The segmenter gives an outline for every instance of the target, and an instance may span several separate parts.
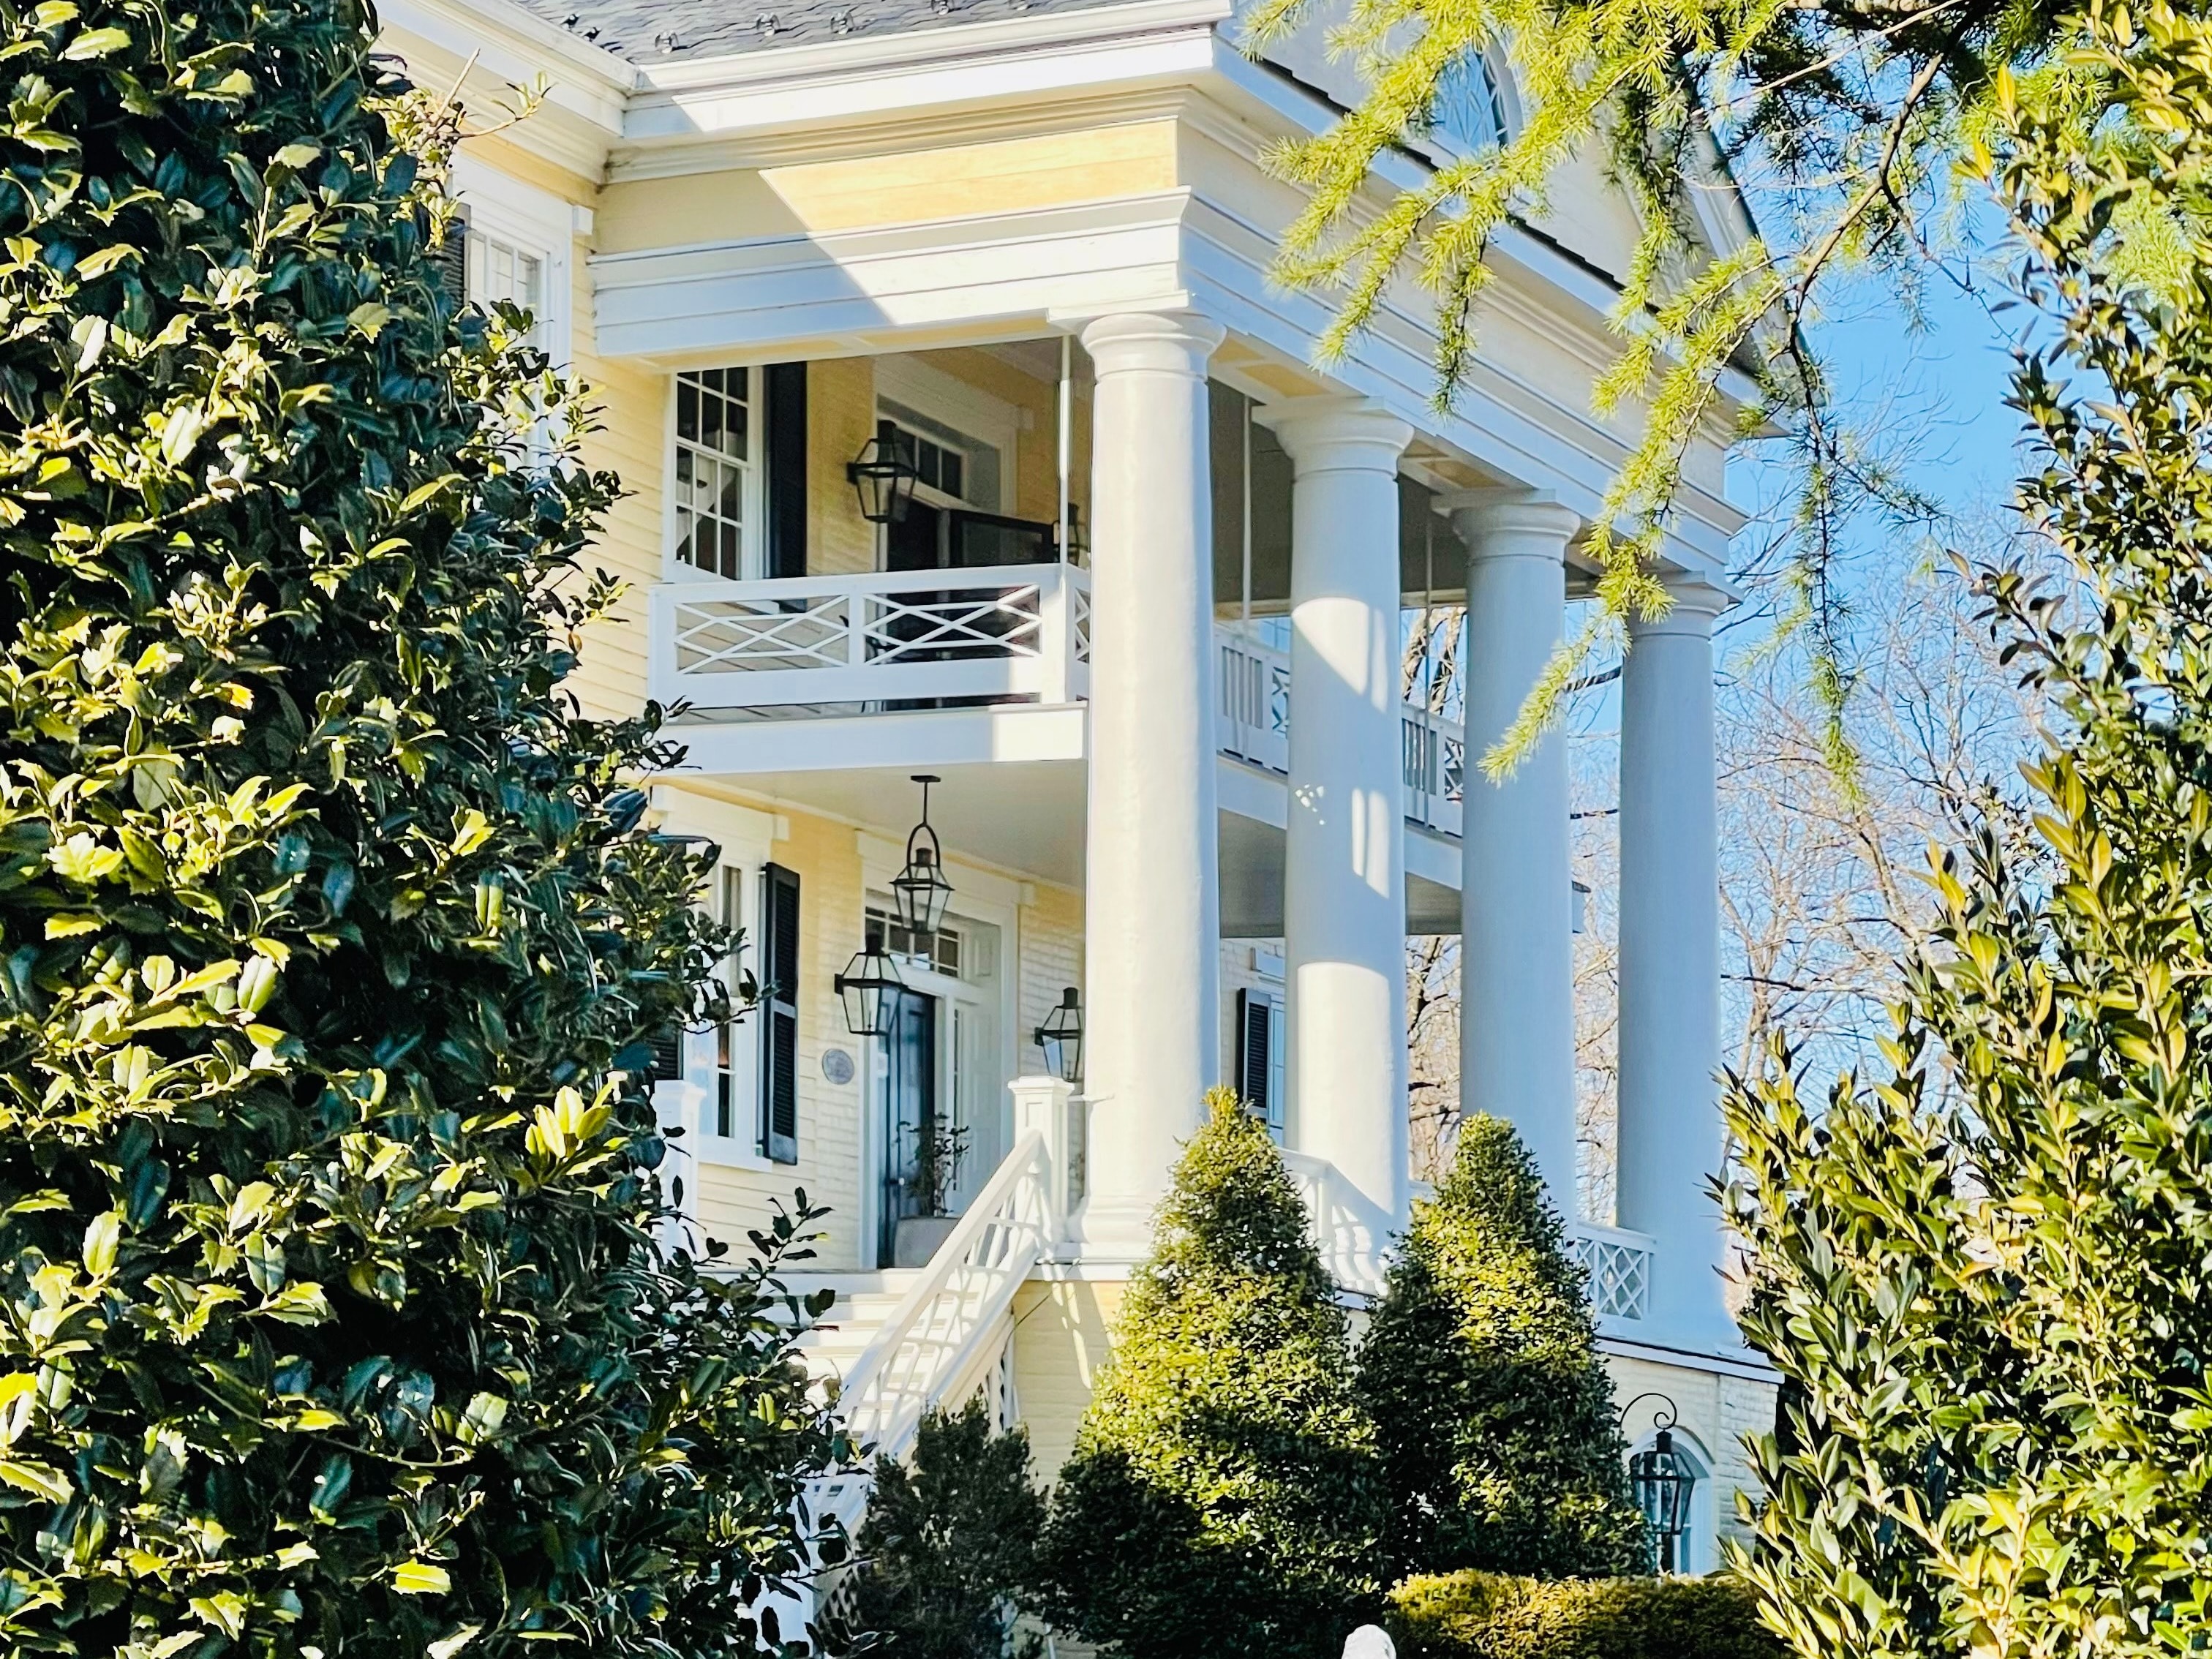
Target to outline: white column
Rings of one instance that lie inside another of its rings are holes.
[[[1090,1108],[1089,1192],[1082,1237],[1099,1254],[1142,1253],[1177,1149],[1201,1121],[1203,1093],[1218,1078],[1220,1046],[1218,890],[1212,676],[1211,489],[1206,371],[1222,328],[1191,313],[1110,315],[1088,324],[1080,336],[1095,368],[1091,490],[1091,642],[1085,915],[1085,1092]]]
[[[1719,963],[1711,628],[1729,597],[1702,583],[1668,584],[1674,605],[1658,620],[1632,623],[1621,683],[1619,967],[1618,1210],[1620,1223],[1657,1241],[1646,1316],[1656,1337],[1689,1346],[1739,1345],[1723,1299],[1723,1228],[1705,1183],[1722,1164],[1723,1139],[1717,1107]]]
[[[1271,422],[1293,465],[1289,790],[1284,896],[1288,1011],[1287,1079],[1290,1144],[1330,1164],[1398,1228],[1407,1221],[1408,1194],[1399,555],[1397,465],[1412,428],[1361,399],[1332,398]]]
[[[1502,783],[1490,782],[1480,763],[1510,726],[1563,636],[1565,550],[1581,522],[1569,508],[1528,496],[1482,492],[1447,502],[1468,553],[1466,675],[1467,763],[1462,831],[1461,1060],[1461,1109],[1509,1119],[1528,1146],[1562,1215],[1571,1222],[1578,1215],[1567,754],[1562,732],[1553,730]]]

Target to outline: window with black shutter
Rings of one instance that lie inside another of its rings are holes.
[[[798,1001],[799,978],[799,878],[794,872],[770,864],[763,870],[759,981],[763,1044],[759,1107],[761,1151],[775,1162],[797,1162]]]
[[[1279,1144],[1284,1139],[1285,1115],[1284,1067],[1285,1010],[1279,995],[1265,990],[1246,989],[1237,994],[1236,1074],[1237,1091],[1253,1114],[1263,1121]]]
[[[468,302],[468,217],[466,209],[457,206],[447,222],[443,240],[432,254],[440,286],[457,307]]]
[[[766,402],[764,445],[767,574],[770,578],[805,576],[807,570],[808,412],[806,363],[769,364],[763,373]]]

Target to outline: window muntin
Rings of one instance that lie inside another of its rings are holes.
[[[549,262],[544,253],[524,247],[471,224],[465,238],[467,300],[488,310],[503,301],[529,312],[532,320],[529,343],[544,349],[546,337],[546,272]]]
[[[955,979],[962,978],[963,942],[960,932],[950,927],[941,927],[934,936],[919,935],[908,929],[894,915],[872,905],[866,911],[866,946]]]
[[[891,423],[901,455],[915,468],[919,477],[918,497],[926,501],[996,513],[1001,509],[1001,454],[998,447],[890,398],[878,398],[878,417]]]
[[[1430,122],[1431,128],[1462,153],[1469,154],[1504,143],[1509,126],[1504,99],[1487,62],[1478,53],[1471,52],[1453,64],[1438,81]]]
[[[677,561],[702,572],[732,580],[743,580],[751,552],[752,498],[757,467],[757,422],[753,419],[750,372],[743,367],[683,372],[676,377],[675,529]]]

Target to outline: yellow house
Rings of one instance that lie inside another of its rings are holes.
[[[1278,1133],[1348,1297],[1370,1297],[1407,1206],[1404,939],[1462,936],[1463,1103],[1513,1118],[1568,1208],[1576,1192],[1566,759],[1555,738],[1500,787],[1464,775],[1509,720],[1589,579],[1578,547],[1626,441],[1588,411],[1634,216],[1593,166],[1560,180],[1549,216],[1497,237],[1475,368],[1452,414],[1431,405],[1431,318],[1409,291],[1326,374],[1309,367],[1326,312],[1264,276],[1297,198],[1261,166],[1270,143],[1326,125],[1354,90],[1310,41],[1253,62],[1215,0],[391,0],[386,32],[420,82],[458,87],[483,127],[459,160],[470,295],[526,303],[548,351],[595,386],[603,412],[591,455],[627,483],[597,558],[630,585],[621,614],[587,641],[575,690],[594,713],[672,704],[688,759],[654,786],[659,822],[722,848],[714,904],[742,927],[762,1006],[731,1028],[688,1034],[663,1060],[662,1104],[681,1122],[690,1219],[734,1239],[797,1187],[830,1209],[819,1275],[842,1299],[811,1347],[866,1433],[896,1451],[924,1406],[986,1388],[1051,1473],[1068,1448],[1152,1207],[1209,1085],[1231,1082]],[[1721,1299],[1723,1241],[1700,1187],[1720,1158],[1711,623],[1727,604],[1723,429],[1696,444],[1662,572],[1676,605],[1637,638],[1622,683],[1619,1213],[1576,1222],[1620,1395],[1664,1395],[1701,1478],[1680,1560],[1709,1565],[1745,1474],[1736,1437],[1771,1414],[1772,1375],[1741,1346]],[[1406,702],[1400,660],[1408,611],[1466,605],[1459,686],[1443,712]],[[1516,121],[1513,85],[1474,76],[1428,142],[1393,161],[1406,177]],[[1694,191],[1716,248],[1746,231],[1725,191]],[[493,120],[519,87],[544,88],[527,119]]]

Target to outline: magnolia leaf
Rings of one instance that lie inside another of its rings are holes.
[[[395,1568],[392,1576],[393,1589],[404,1595],[444,1595],[451,1590],[451,1579],[446,1569],[435,1564],[419,1560],[410,1560]]]

